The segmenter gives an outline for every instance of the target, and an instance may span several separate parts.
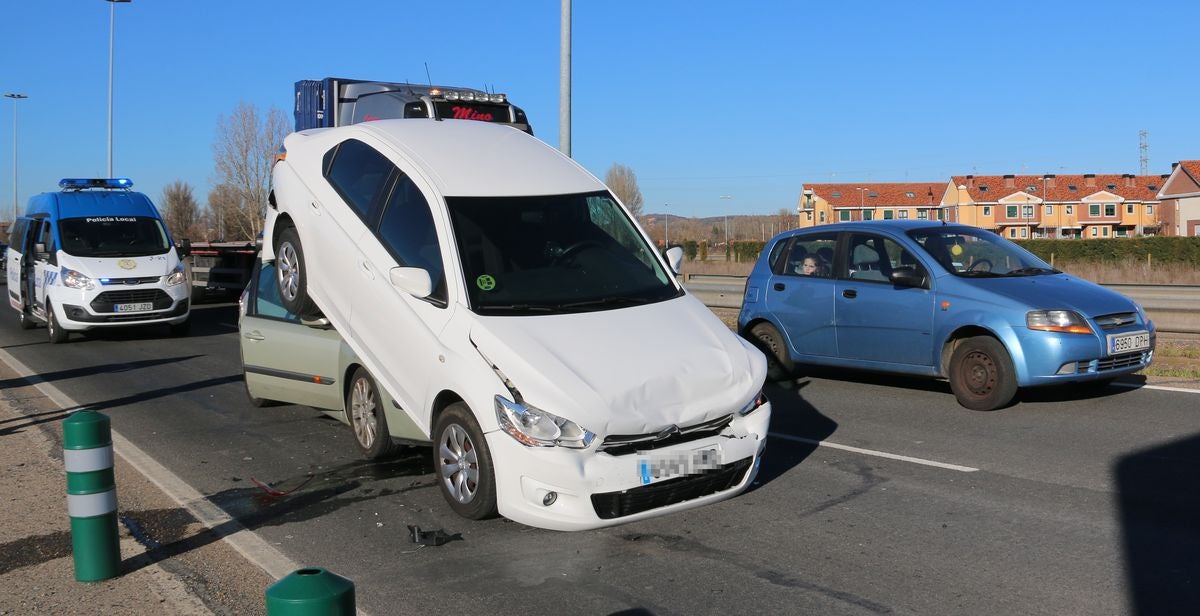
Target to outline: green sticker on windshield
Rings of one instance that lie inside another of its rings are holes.
[[[476,282],[478,288],[484,291],[489,291],[495,289],[495,280],[491,275],[484,274],[477,277]]]

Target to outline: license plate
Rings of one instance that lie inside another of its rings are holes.
[[[1150,345],[1150,338],[1149,333],[1145,331],[1116,335],[1108,335],[1107,340],[1108,354],[1113,355],[1143,350],[1148,349]]]
[[[704,448],[691,451],[644,455],[638,459],[638,473],[641,484],[645,485],[657,481],[685,475],[692,475],[720,468],[722,455],[719,448]]]
[[[115,304],[114,307],[114,312],[122,313],[135,312],[141,312],[153,310],[153,303],[147,303],[137,303]]]

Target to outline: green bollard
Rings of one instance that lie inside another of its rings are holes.
[[[93,583],[118,576],[121,561],[117,520],[117,505],[113,464],[113,452],[109,419],[106,415],[89,410],[82,410],[74,413],[63,422],[64,465],[67,475],[67,497],[76,581]]]
[[[321,568],[306,568],[295,571],[266,589],[266,616],[353,616],[356,612],[354,585],[350,580]]]

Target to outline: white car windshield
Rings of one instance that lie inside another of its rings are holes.
[[[126,216],[95,216],[63,219],[59,225],[62,250],[68,254],[81,257],[128,257],[165,254],[171,247],[161,221],[150,217]]]
[[[924,248],[939,264],[952,274],[963,277],[1029,276],[1061,273],[1025,249],[987,230],[950,226],[940,226],[909,231],[908,235]]]
[[[681,294],[640,233],[611,196],[605,191],[581,194],[519,197],[451,197],[447,200],[472,309],[480,314],[523,315],[614,309],[666,300]]]

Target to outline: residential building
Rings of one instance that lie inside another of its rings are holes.
[[[1200,236],[1200,159],[1175,163],[1157,196],[1161,202],[1163,235],[1178,236]]]
[[[941,204],[947,186],[941,182],[918,182],[909,183],[805,184],[798,206],[799,227],[809,227],[828,223],[865,220],[914,219],[943,220],[947,210]]]

